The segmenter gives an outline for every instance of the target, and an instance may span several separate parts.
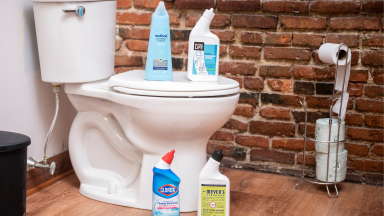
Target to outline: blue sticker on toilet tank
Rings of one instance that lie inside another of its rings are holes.
[[[204,44],[204,42],[194,42],[193,57],[193,63],[192,74],[199,75],[216,75],[217,71],[216,72],[217,54],[217,45],[208,44]]]

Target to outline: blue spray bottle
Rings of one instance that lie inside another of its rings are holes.
[[[156,165],[153,169],[154,176],[153,177],[153,195],[152,216],[180,216],[179,190],[180,178],[174,173],[170,169],[170,165],[173,159],[175,150],[171,150],[173,151],[167,153]]]
[[[167,12],[163,1],[160,1],[158,6],[155,12],[153,13],[152,18],[150,36],[148,48],[146,64],[145,71],[145,79],[147,80],[172,81],[172,58],[171,54],[170,31],[169,16]]]

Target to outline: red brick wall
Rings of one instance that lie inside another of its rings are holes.
[[[334,76],[335,66],[320,62],[317,52],[320,45],[327,42],[334,43],[346,42],[352,48],[352,67],[349,88],[350,99],[346,119],[346,128],[347,142],[345,148],[349,151],[347,180],[372,184],[383,184],[383,168],[384,84],[383,62],[384,54],[384,36],[383,1],[275,1],[245,0],[227,1],[215,0],[176,0],[172,2],[165,2],[170,16],[173,63],[174,70],[186,70],[187,46],[190,31],[206,8],[215,8],[216,15],[211,25],[211,31],[221,39],[220,56],[220,74],[238,81],[241,88],[239,104],[232,118],[218,131],[212,137],[208,144],[208,154],[221,147],[226,155],[223,165],[229,167],[281,173],[293,175],[300,175],[302,159],[304,120],[304,113],[299,101],[303,101],[309,109],[309,131],[313,131],[315,119],[327,117]],[[118,0],[116,47],[116,73],[144,67],[150,29],[151,15],[158,4],[158,0]],[[309,142],[306,150],[308,170],[314,170],[315,160],[314,143]]]

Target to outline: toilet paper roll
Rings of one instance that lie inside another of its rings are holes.
[[[319,119],[316,121],[315,132],[315,139],[319,141],[329,141],[329,122],[329,118],[321,118],[323,119]],[[331,139],[330,141],[337,141],[338,131],[337,119],[332,119],[331,134]],[[315,142],[315,148],[317,152],[328,153],[328,143]],[[345,138],[345,123],[346,122],[342,121],[340,127],[340,131],[339,140],[344,140]],[[336,151],[337,143],[330,143],[330,153],[336,153]],[[339,146],[339,150],[337,151],[342,152],[344,149],[344,143],[340,141]]]
[[[337,167],[337,175],[336,180],[337,182],[342,181],[344,180],[346,176],[347,166],[347,150],[345,150],[339,153],[338,154],[338,161],[336,164],[336,153],[330,153],[329,158],[328,180],[328,182],[334,182],[335,180],[335,175],[336,165]],[[327,171],[327,160],[328,154],[326,153],[316,152],[316,178],[322,181],[326,181]]]

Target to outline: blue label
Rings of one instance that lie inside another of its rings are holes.
[[[159,169],[155,167],[153,170],[154,175],[153,178],[153,193],[152,197],[153,201],[152,206],[152,216],[180,216],[179,189],[180,178],[169,169],[163,170],[164,169]]]
[[[193,63],[192,74],[197,75],[216,75],[217,73],[216,69],[217,57],[217,45],[207,44],[205,44],[201,42],[194,42],[193,59]]]

